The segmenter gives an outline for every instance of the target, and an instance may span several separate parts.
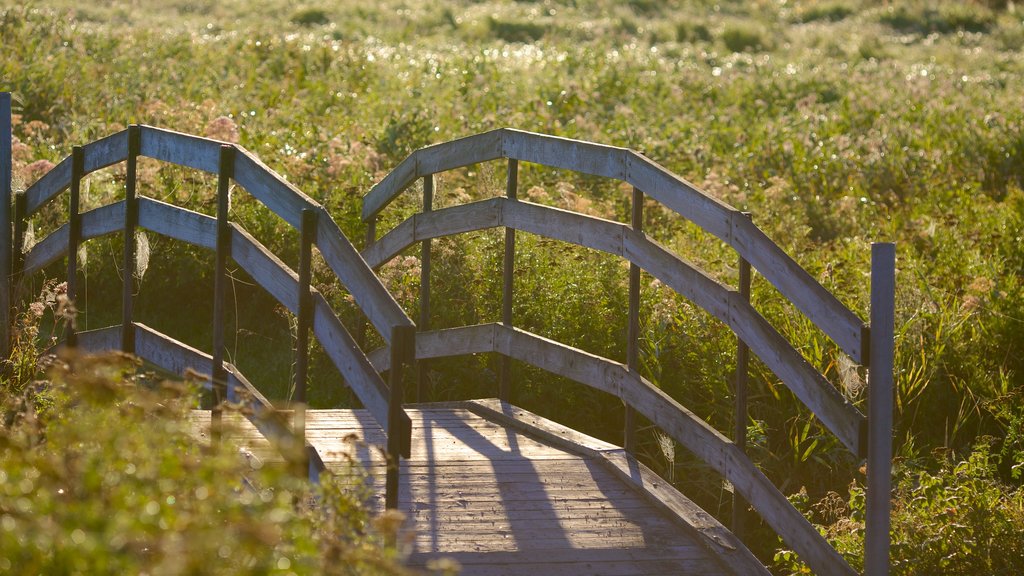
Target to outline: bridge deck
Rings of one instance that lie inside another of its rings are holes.
[[[457,559],[466,575],[606,574],[617,575],[764,573],[764,569],[734,537],[702,511],[620,449],[495,400],[421,406],[407,409],[413,423],[411,459],[402,462],[399,508],[408,515],[409,565],[422,566],[430,559],[442,556]],[[330,469],[342,471],[351,457],[369,469],[375,495],[370,506],[383,509],[383,457],[377,448],[386,442],[381,428],[362,410],[319,410],[306,412],[307,437]],[[238,426],[228,436],[249,447],[259,458],[274,460],[274,451],[248,421],[236,416],[229,421]],[[201,431],[208,426],[209,412],[196,412],[194,418]]]

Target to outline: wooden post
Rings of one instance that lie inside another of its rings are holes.
[[[72,172],[70,188],[69,213],[69,228],[67,262],[67,290],[66,295],[70,303],[76,305],[77,289],[77,260],[78,250],[81,240],[80,191],[81,183],[84,173],[84,152],[82,146],[75,146],[72,150]],[[77,337],[75,329],[75,318],[68,319],[66,343],[69,347],[75,347],[77,343]]]
[[[135,342],[133,316],[133,308],[134,278],[137,258],[135,237],[139,214],[139,204],[137,194],[137,158],[140,152],[141,142],[141,129],[137,124],[128,127],[128,151],[126,171],[125,215],[124,222],[122,320],[122,350],[127,353],[135,353]]]
[[[415,326],[394,326],[391,331],[390,352],[388,425],[387,436],[387,460],[385,504],[387,509],[397,509],[398,502],[400,459],[403,453],[408,455],[409,451],[408,431],[402,429],[401,420],[404,393],[402,381],[404,365],[411,361],[415,353]]]
[[[430,330],[430,298],[431,294],[430,285],[431,263],[431,239],[421,241],[420,316],[418,330],[423,331]],[[426,402],[429,385],[429,379],[426,360],[417,363],[418,382],[417,393],[417,402]],[[423,213],[430,212],[432,208],[434,191],[434,182],[433,175],[423,176]]]
[[[742,453],[746,453],[747,442],[748,396],[749,347],[743,340],[738,338],[737,345],[737,361],[735,379],[734,442]],[[745,521],[747,502],[734,488],[732,507],[732,532],[741,538],[745,528]],[[739,269],[738,290],[741,296],[749,303],[751,296],[751,264],[740,255],[738,265]],[[750,218],[750,213],[744,213],[746,217]]]
[[[364,244],[364,251],[372,246],[376,240],[376,226],[378,217],[374,214],[367,223],[367,227]],[[367,345],[367,332],[369,327],[367,322],[360,322],[357,328],[355,337],[358,345],[361,350],[365,350]]]
[[[215,265],[214,290],[213,329],[211,412],[211,429],[216,437],[220,427],[220,416],[221,388],[227,385],[227,375],[224,363],[225,337],[225,294],[227,286],[226,268],[231,252],[231,229],[229,223],[229,197],[230,181],[233,176],[235,149],[232,145],[221,145],[220,150],[218,173],[216,261]],[[228,399],[235,400],[233,387],[228,387],[227,392]]]
[[[627,346],[627,366],[630,371],[636,373],[639,368],[639,343],[640,283],[641,269],[636,263],[630,263],[629,276],[629,300]],[[623,446],[626,451],[631,453],[635,452],[636,435],[635,411],[631,405],[626,405],[624,416],[624,433]],[[644,193],[634,186],[632,196],[631,227],[637,233],[643,233],[643,211]]]
[[[12,264],[15,251],[20,251],[20,246],[16,245],[12,236],[11,219],[12,181],[13,160],[12,107],[10,92],[0,92],[0,231],[0,293],[0,358],[6,358],[10,355],[12,318],[11,314],[12,296],[12,287],[11,278],[13,271]]]
[[[510,329],[513,325],[514,267],[516,232],[514,228],[506,227],[505,232],[504,251],[502,323]],[[506,402],[510,401],[511,385],[511,358],[503,355],[501,359],[501,364],[499,380],[499,399]],[[518,160],[509,158],[507,172],[506,195],[508,200],[516,201],[518,185]]]
[[[310,286],[311,282],[311,271],[312,247],[316,237],[317,229],[317,211],[307,208],[302,210],[301,240],[299,270],[299,308],[297,317],[295,388],[294,398],[295,402],[303,404],[307,403],[307,393],[309,342],[309,334],[312,326],[313,312],[313,304]]]
[[[890,527],[894,376],[895,270],[895,245],[891,243],[873,243],[872,248],[871,301],[869,355],[867,489],[865,537],[865,576],[887,576],[890,568]]]

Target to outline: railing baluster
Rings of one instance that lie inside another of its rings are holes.
[[[295,386],[294,401],[303,404],[307,402],[307,386],[309,335],[312,324],[313,305],[310,288],[311,282],[312,247],[316,237],[317,215],[316,211],[311,209],[303,209],[302,214],[301,239],[299,270],[299,308],[297,321]]]
[[[627,346],[627,366],[631,372],[637,372],[639,368],[639,334],[640,282],[641,268],[636,264],[631,262],[629,270],[629,300]],[[628,452],[635,452],[636,435],[635,410],[627,404],[624,414],[624,432],[623,447]],[[634,232],[639,234],[643,232],[643,209],[644,193],[634,186],[632,196],[631,225]]]
[[[865,575],[870,576],[885,576],[889,573],[891,485],[893,408],[895,285],[895,245],[891,243],[873,243],[872,247],[871,298],[869,359],[868,416],[867,509],[865,532]]]
[[[66,295],[70,303],[77,307],[77,279],[78,265],[77,261],[78,251],[81,240],[80,194],[81,182],[84,172],[84,152],[82,146],[74,146],[72,150],[72,174],[70,188],[69,213],[69,228],[67,262],[67,290]],[[67,325],[67,335],[66,342],[69,347],[75,347],[77,343],[77,335],[75,329],[75,318],[69,318]]]
[[[404,393],[402,379],[404,366],[414,358],[415,350],[415,326],[394,326],[391,332],[390,353],[388,422],[387,439],[387,460],[385,504],[387,509],[396,509],[398,505],[400,459],[403,454],[408,455],[410,450],[409,443],[408,430],[402,430],[401,417],[403,410]]]
[[[514,228],[506,227],[505,232],[503,272],[503,290],[502,323],[509,328],[513,327],[514,266],[516,232]],[[511,385],[511,358],[502,355],[499,383],[499,399],[506,402],[510,401]],[[516,201],[518,186],[518,160],[509,159],[507,171],[506,196],[508,200]]]
[[[27,229],[26,204],[26,197],[24,191],[19,191],[14,194],[14,214],[13,219],[14,233],[12,247],[12,273],[9,288],[10,302],[15,302],[15,291],[21,280],[24,268],[24,253],[25,237]]]
[[[737,362],[735,379],[734,442],[741,452],[745,454],[747,443],[748,396],[749,346],[741,339],[737,339]],[[745,528],[745,522],[747,503],[743,497],[734,490],[732,506],[732,530],[737,536],[742,538],[742,534]],[[751,264],[740,255],[738,263],[739,270],[738,291],[745,300],[749,303],[751,295]],[[746,217],[750,218],[750,213],[744,213]]]
[[[229,225],[229,203],[230,181],[233,175],[235,148],[230,145],[221,145],[218,170],[217,213],[217,238],[214,289],[213,331],[211,411],[211,433],[215,438],[219,437],[221,410],[219,406],[221,401],[221,388],[227,385],[227,375],[224,364],[225,336],[225,295],[227,284],[226,270],[227,260],[231,253],[231,229]],[[234,387],[227,387],[228,400],[235,400]]]
[[[122,316],[121,335],[121,348],[125,353],[135,353],[135,335],[133,319],[133,307],[134,279],[137,259],[135,235],[139,217],[139,204],[137,194],[137,163],[141,142],[141,129],[137,124],[128,127],[128,153],[126,165],[126,183],[124,224]]]
[[[421,241],[421,267],[420,290],[420,319],[418,329],[422,331],[430,330],[430,299],[431,293],[430,286],[431,264],[431,239]],[[418,381],[417,394],[417,401],[422,402],[426,401],[429,386],[428,363],[424,360],[417,362]],[[434,188],[434,180],[433,175],[423,176],[423,213],[432,211]]]
[[[0,236],[0,358],[7,358],[10,354],[12,287],[11,278],[14,255],[20,253],[20,247],[10,235],[11,225],[12,164],[13,141],[12,128],[12,111],[11,94],[7,92],[0,92],[0,230],[5,231]]]

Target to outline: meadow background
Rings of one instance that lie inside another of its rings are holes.
[[[895,573],[1014,574],[1024,570],[1024,380],[1024,286],[1024,85],[1024,10],[1011,2],[634,0],[377,2],[175,1],[13,3],[0,1],[0,83],[15,99],[15,189],[24,187],[78,145],[138,122],[239,142],[328,208],[357,246],[363,240],[360,197],[411,151],[421,146],[505,126],[635,148],[730,205],[750,211],[755,223],[860,316],[867,318],[870,242],[897,242],[896,469],[893,546]],[[863,524],[863,473],[845,451],[762,366],[753,363],[750,430],[753,458],[858,567]],[[627,269],[610,257],[521,235],[517,255],[515,324],[619,361],[625,358]],[[735,337],[705,314],[646,277],[642,303],[643,369],[646,376],[721,430],[730,430]],[[209,348],[213,257],[154,237],[145,239],[148,268],[140,270],[139,320],[201,348]],[[501,234],[482,232],[434,243],[434,328],[500,319]],[[234,276],[230,359],[272,397],[287,398],[293,321],[238,273]],[[602,438],[620,440],[621,404],[518,365],[514,402]],[[531,200],[628,222],[629,189],[593,178],[530,166],[520,174],[520,195]],[[820,332],[777,300],[773,287],[755,277],[754,305],[853,401],[863,404],[862,377]],[[713,513],[728,518],[731,494],[694,461],[647,430],[639,447],[643,459]],[[120,300],[119,240],[89,244],[79,322],[95,328],[116,322]],[[735,284],[737,258],[727,247],[652,205],[644,230],[723,280]],[[496,395],[494,360],[482,357],[433,363],[430,374],[435,400]],[[140,161],[144,194],[214,213],[214,179]],[[445,174],[436,182],[435,207],[501,194],[505,167],[493,163]],[[237,201],[231,214],[294,266],[297,236],[252,203]],[[380,272],[412,317],[417,318],[418,251],[415,247]],[[313,364],[313,405],[336,406],[351,402],[323,357]],[[770,533],[756,529],[747,538],[754,550],[780,574],[803,569]],[[89,179],[86,205],[99,205],[123,195],[123,173],[113,169]],[[418,196],[411,193],[385,212],[384,231],[417,208]],[[4,394],[18,394],[35,369],[31,353],[17,362],[24,377],[7,381]],[[58,207],[32,221],[38,237],[65,219]],[[359,320],[340,288],[320,285],[351,322]],[[26,301],[40,294],[42,276],[22,288]]]

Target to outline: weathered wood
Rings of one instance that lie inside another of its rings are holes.
[[[140,155],[182,166],[196,169],[214,174],[218,172],[219,164],[219,149],[222,143],[217,141],[163,129],[141,125]]]
[[[358,305],[385,340],[390,338],[392,326],[410,326],[415,325],[401,308],[348,239],[345,237],[327,211],[321,207],[318,212],[317,235],[317,245],[324,260],[353,297]]]
[[[325,352],[342,375],[348,385],[381,426],[386,429],[388,421],[388,389],[378,373],[365,357],[354,340],[342,324],[321,294],[313,293],[314,313],[313,330]]]
[[[420,300],[420,316],[417,330],[421,331],[430,330],[431,294],[431,239],[421,240],[421,255]],[[425,401],[429,392],[429,375],[426,361],[417,363],[417,389],[416,396],[417,402]],[[422,213],[430,213],[433,209],[434,183],[433,175],[423,176],[423,202]]]
[[[511,227],[505,227],[503,270],[502,305],[502,323],[509,327],[513,326],[514,273],[516,230]],[[509,401],[511,393],[511,359],[502,355],[499,379],[499,398],[504,401]],[[516,201],[518,197],[518,160],[510,159],[508,162],[506,184],[506,197],[508,201]]]
[[[733,484],[770,525],[800,556],[817,574],[850,574],[854,573],[841,557],[816,530],[786,499],[736,446],[719,432],[660,390],[622,365],[518,329],[499,327],[495,338],[498,351],[551,372],[620,397]]]
[[[863,363],[867,358],[866,351],[867,342],[862,341],[863,322],[858,316],[843,305],[833,294],[823,287],[747,218],[741,214],[734,218],[730,244],[739,252],[773,285],[807,317],[857,362]]]
[[[61,160],[57,165],[42,176],[26,190],[26,218],[38,212],[39,208],[70,186],[72,158],[68,156]]]
[[[149,198],[139,197],[139,226],[158,234],[174,239],[212,250],[216,250],[217,240],[217,222],[216,218]]]
[[[868,399],[867,506],[865,529],[865,575],[870,576],[887,576],[890,568],[890,528],[893,410],[895,287],[895,245],[891,243],[873,243],[872,248],[871,275],[871,306],[870,355]]]
[[[581,173],[621,180],[625,180],[627,175],[627,158],[630,151],[623,148],[511,129],[506,129],[503,134],[504,138],[503,146],[506,157],[552,167],[570,170]]]
[[[116,325],[103,328],[78,332],[78,347],[83,350],[96,353],[116,350],[120,348],[120,339],[121,327]]]
[[[501,129],[430,146],[417,150],[404,160],[363,197],[362,220],[367,221],[376,215],[418,178],[428,175],[495,159],[502,157],[502,144],[504,130]]]
[[[278,216],[298,230],[302,224],[302,210],[307,209],[320,209],[320,205],[307,196],[245,149],[236,146],[237,151],[234,158],[233,177],[236,182]]]
[[[731,311],[729,324],[736,333],[771,371],[778,376],[802,403],[812,410],[820,421],[855,455],[862,455],[860,432],[864,419],[862,413],[795,350],[791,344],[738,293],[730,292]]]
[[[135,341],[136,354],[141,358],[173,374],[184,375],[189,371],[199,374],[207,374],[212,360],[211,356],[193,347],[176,340],[153,329],[141,323],[136,323],[135,327],[136,343]],[[208,379],[203,386],[209,387]]]
[[[411,425],[403,426],[402,416],[406,414],[403,409],[404,395],[402,379],[405,365],[414,362],[416,330],[415,326],[393,326],[390,342],[389,398],[388,403],[387,448],[388,455],[386,485],[386,508],[395,510],[398,506],[399,474],[400,458],[409,458],[411,451]]]
[[[294,397],[296,402],[306,403],[307,376],[309,355],[309,334],[313,319],[313,303],[311,293],[312,259],[312,249],[316,234],[317,215],[314,210],[303,210],[301,233],[298,295],[299,301],[298,306],[296,344],[295,392]]]
[[[80,214],[81,224],[81,240],[88,240],[108,235],[122,230],[125,216],[125,201],[118,201]]]
[[[127,155],[125,196],[123,214],[122,295],[121,350],[127,353],[134,353],[135,338],[133,312],[136,269],[137,265],[136,242],[136,231],[139,219],[139,205],[137,191],[137,163],[141,142],[141,127],[132,124],[127,130]]]
[[[27,276],[35,273],[56,261],[67,253],[69,230],[69,225],[65,223],[38,242],[25,254],[22,274]]]
[[[84,155],[83,162],[84,175],[128,159],[128,129],[116,133],[86,144],[82,146]]]
[[[731,233],[732,215],[738,211],[724,203],[700,191],[690,183],[637,152],[630,151],[627,160],[627,174],[626,181],[684,218],[693,222],[709,233],[727,242]]]
[[[690,263],[657,244],[642,234],[627,229],[623,238],[623,250],[625,258],[638,266],[721,321],[729,323],[729,289]]]
[[[67,288],[66,295],[71,302],[76,302],[78,281],[77,277],[78,265],[77,259],[79,246],[82,240],[82,223],[80,211],[80,193],[81,181],[84,176],[84,156],[83,149],[79,146],[74,146],[72,154],[72,176],[70,189],[68,231],[67,258],[67,272],[66,276]],[[75,323],[73,318],[67,323],[66,334],[66,344],[70,347],[74,347],[77,341]]]
[[[494,338],[496,323],[484,324],[423,332],[417,333],[415,346],[416,360],[422,360],[472,354],[495,352]],[[380,373],[390,369],[390,361],[387,348],[380,348],[371,352],[367,355],[374,368]]]
[[[406,219],[386,234],[372,243],[368,242],[361,254],[370,268],[375,270],[416,242],[416,216]]]
[[[639,321],[640,307],[640,279],[641,269],[636,263],[630,262],[629,275],[629,295],[627,329],[627,345],[626,364],[631,372],[637,372],[639,368],[639,343],[640,325]],[[643,210],[644,196],[641,190],[635,187],[632,192],[631,209],[631,223],[630,228],[635,235],[643,234]],[[636,433],[635,412],[632,407],[626,405],[624,411],[624,421],[623,446],[626,451],[631,453],[635,452],[635,439]]]
[[[262,287],[293,314],[298,314],[299,296],[299,280],[298,275],[238,224],[230,223],[231,233],[230,249],[232,259]]]
[[[502,209],[502,218],[504,225],[523,231],[621,256],[624,254],[623,245],[623,237],[628,227],[619,223],[560,209],[522,201],[506,202]]]
[[[493,198],[457,206],[440,209],[427,213],[420,213],[415,215],[415,238],[419,241],[485,229],[502,225],[502,213],[503,205],[507,202],[502,198]]]
[[[736,370],[734,376],[734,424],[733,441],[741,452],[746,453],[748,412],[748,393],[747,389],[749,366],[749,347],[742,339],[737,338]],[[732,527],[733,532],[741,537],[745,529],[745,521],[747,504],[740,495],[733,492]],[[738,263],[739,274],[738,283],[738,292],[741,298],[749,303],[751,295],[751,265],[740,255]]]
[[[11,96],[10,92],[0,92],[0,232],[0,285],[0,358],[8,358],[11,344],[11,327],[12,323],[11,312],[12,287],[11,280],[15,272],[14,268],[15,254],[21,249],[17,242],[17,234],[12,235],[12,196],[13,156],[12,113]]]
[[[228,380],[224,362],[226,331],[225,321],[226,309],[226,291],[228,286],[227,269],[227,262],[232,253],[233,235],[229,222],[230,186],[234,165],[235,148],[224,144],[219,150],[218,184],[217,193],[217,228],[213,301],[211,370],[214,387],[214,402],[218,404],[220,387],[225,386],[224,394],[228,399],[236,396]],[[219,418],[220,412],[216,410],[214,417]]]

